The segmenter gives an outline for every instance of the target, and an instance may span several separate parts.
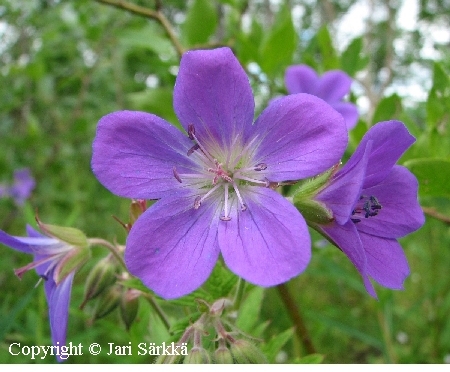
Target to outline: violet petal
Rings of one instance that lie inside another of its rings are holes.
[[[349,93],[352,80],[345,72],[338,70],[332,70],[328,71],[321,76],[316,95],[321,98],[330,103],[341,100],[345,95]]]
[[[295,65],[287,67],[285,74],[285,83],[287,90],[289,94],[302,93],[306,93],[316,95],[317,87],[319,83],[319,78],[314,69],[306,65]]]
[[[350,130],[354,128],[358,122],[359,116],[358,110],[356,105],[352,103],[348,102],[337,102],[332,104],[332,107],[335,109],[343,116],[346,123],[347,129]]]
[[[235,273],[253,284],[264,286],[272,286],[287,281],[302,272],[308,264],[311,256],[310,237],[305,221],[295,207],[279,194],[271,189],[258,187],[249,187],[243,196],[247,206],[245,212],[232,207],[231,220],[226,222],[222,221],[219,225],[219,244],[224,259],[228,267]]]

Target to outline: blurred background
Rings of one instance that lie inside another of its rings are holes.
[[[310,65],[319,73],[340,68],[353,78],[351,93],[347,98],[358,106],[360,117],[358,124],[350,133],[349,157],[367,130],[378,121],[397,119],[404,122],[417,141],[400,160],[419,178],[421,203],[427,215],[424,227],[401,241],[412,269],[403,291],[391,291],[377,286],[379,301],[374,300],[366,293],[356,270],[341,252],[314,234],[313,258],[307,270],[288,285],[301,311],[315,347],[325,363],[450,363],[450,233],[450,132],[450,1],[446,0],[189,0],[132,0],[128,2],[84,0],[1,0],[0,5],[0,229],[12,235],[23,236],[27,222],[35,227],[34,215],[37,210],[43,222],[80,228],[90,237],[100,237],[124,244],[126,232],[111,216],[127,221],[129,201],[110,194],[94,177],[90,168],[91,148],[98,120],[107,113],[122,109],[142,110],[156,114],[179,126],[172,107],[172,93],[181,53],[188,49],[230,46],[248,74],[253,88],[258,113],[276,96],[285,94],[284,73],[287,66],[301,63]],[[1,245],[0,253],[0,363],[55,363],[52,358],[34,361],[10,355],[8,348],[13,341],[25,345],[47,345],[51,343],[43,288],[34,272],[28,273],[19,281],[12,269],[26,265],[31,258]],[[163,342],[166,336],[159,321],[148,304],[143,302],[136,321],[128,331],[119,321],[116,311],[92,323],[88,308],[80,310],[86,276],[95,261],[88,263],[75,277],[69,321],[68,340],[76,344],[146,342]],[[286,339],[277,350],[272,361],[289,362],[293,355],[306,353],[291,331],[292,324],[275,289],[255,293],[247,304],[252,316],[240,321],[248,332],[266,340],[285,331]],[[147,363],[153,360],[140,356],[85,355],[69,358],[68,363]],[[105,256],[102,248],[93,248],[94,259]]]

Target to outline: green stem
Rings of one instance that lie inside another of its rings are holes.
[[[171,327],[168,318],[161,307],[159,305],[155,300],[153,296],[147,293],[142,293],[142,294],[148,301],[159,317],[163,323],[166,329],[169,331]]]
[[[243,296],[244,295],[245,281],[241,278],[239,278],[238,283],[238,284],[235,296],[233,303],[233,308],[234,310],[238,310],[239,309],[242,302]]]
[[[162,25],[168,36],[175,48],[180,58],[185,51],[185,50],[178,39],[172,26],[168,20],[165,16],[159,9],[155,10],[136,5],[135,4],[120,0],[94,0],[100,3],[106,4],[117,8],[126,10],[127,11],[144,17],[153,19],[157,21]]]
[[[291,319],[295,326],[295,330],[297,337],[302,344],[306,350],[308,354],[312,354],[316,353],[316,351],[308,331],[301,315],[298,307],[288,290],[286,284],[281,284],[276,287],[281,298]]]
[[[113,255],[123,267],[127,270],[125,263],[121,254],[117,247],[112,244],[106,240],[105,240],[101,238],[89,238],[88,240],[89,244],[94,245],[99,245],[107,248]]]

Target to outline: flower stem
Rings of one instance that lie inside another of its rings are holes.
[[[285,284],[281,284],[276,287],[289,315],[295,326],[295,330],[297,337],[302,344],[306,350],[308,354],[312,354],[316,353],[316,351],[302,317],[298,307]]]
[[[146,293],[142,293],[142,294],[148,301],[159,317],[163,323],[166,329],[169,331],[171,327],[168,319],[162,308],[159,305],[151,294]]]
[[[243,297],[244,293],[245,282],[241,277],[240,279],[239,277],[238,284],[235,296],[233,303],[233,308],[234,310],[238,310],[239,309],[242,302]]]
[[[89,244],[95,245],[99,245],[107,248],[113,255],[123,267],[127,270],[125,263],[121,254],[117,247],[112,244],[106,240],[105,240],[101,238],[89,238],[88,240]]]
[[[437,211],[433,208],[427,207],[422,207],[423,212],[427,215],[431,217],[439,220],[444,223],[448,225],[450,225],[450,217],[447,216]]]
[[[128,11],[135,14],[158,21],[163,27],[177,52],[178,56],[181,57],[185,50],[178,39],[172,26],[168,20],[163,13],[159,10],[155,10],[136,5],[132,3],[126,1],[118,0],[95,0],[95,1]]]

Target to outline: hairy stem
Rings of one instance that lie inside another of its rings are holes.
[[[124,261],[122,256],[118,248],[114,245],[108,241],[101,238],[89,238],[88,240],[89,244],[93,245],[97,245],[105,247],[109,250],[122,266],[127,270],[127,268]]]
[[[295,326],[295,331],[298,338],[304,347],[308,354],[316,353],[316,351],[308,331],[301,315],[298,307],[285,284],[281,284],[276,287],[280,296],[291,319]]]

